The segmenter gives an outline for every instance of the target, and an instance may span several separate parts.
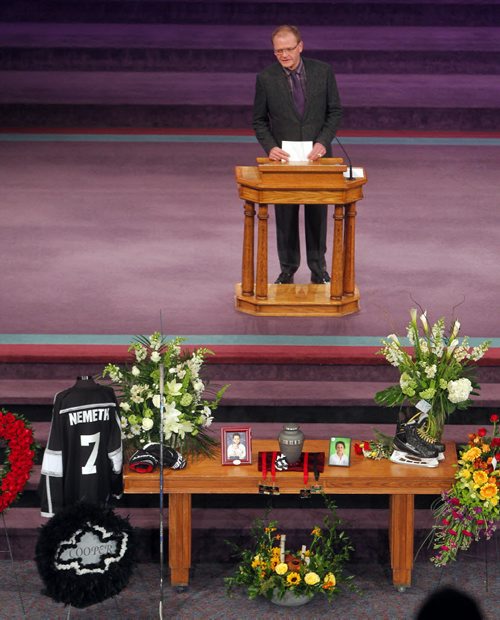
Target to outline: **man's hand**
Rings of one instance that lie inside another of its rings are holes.
[[[312,151],[308,154],[307,158],[312,161],[316,160],[322,157],[326,154],[326,148],[320,143],[318,142],[314,144]]]
[[[268,155],[269,159],[276,161],[288,161],[290,156],[287,152],[276,146],[272,148]]]

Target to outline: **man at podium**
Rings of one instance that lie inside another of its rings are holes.
[[[272,34],[273,51],[277,61],[257,75],[253,114],[253,127],[258,141],[273,161],[289,161],[289,154],[282,149],[282,141],[311,141],[313,146],[307,157],[312,160],[331,155],[331,143],[339,126],[342,112],[335,77],[329,64],[301,57],[304,46],[298,27],[282,24]],[[300,262],[299,205],[276,204],[275,209],[278,254],[281,272],[274,283],[280,284],[292,284]],[[324,205],[304,205],[307,264],[311,272],[311,282],[315,284],[327,283],[331,280],[326,268],[325,254],[326,250],[327,210]]]

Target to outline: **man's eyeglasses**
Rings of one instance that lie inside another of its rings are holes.
[[[294,47],[290,48],[285,48],[274,50],[273,51],[274,55],[277,56],[281,56],[285,54],[289,54],[295,50],[298,46],[300,44],[300,40]]]

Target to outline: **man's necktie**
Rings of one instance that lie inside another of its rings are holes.
[[[300,116],[303,116],[305,104],[305,99],[304,94],[299,76],[297,72],[293,71],[292,70],[291,74],[292,94],[293,98],[295,107]]]

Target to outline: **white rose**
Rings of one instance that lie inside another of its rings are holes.
[[[144,431],[148,431],[152,429],[154,424],[153,420],[150,418],[144,418],[142,422],[142,427]]]
[[[140,374],[140,370],[135,366],[133,366],[131,370],[132,375],[135,376],[139,376]]]
[[[153,351],[151,354],[151,361],[155,362],[153,363],[157,363],[161,360],[161,356],[159,352],[157,351]]]
[[[448,392],[448,399],[453,403],[459,403],[463,402],[467,400],[473,388],[471,383],[469,379],[465,378],[463,378],[453,381],[449,381],[447,386]]]
[[[159,409],[160,408],[161,400],[160,394],[155,394],[152,399],[153,406]]]

